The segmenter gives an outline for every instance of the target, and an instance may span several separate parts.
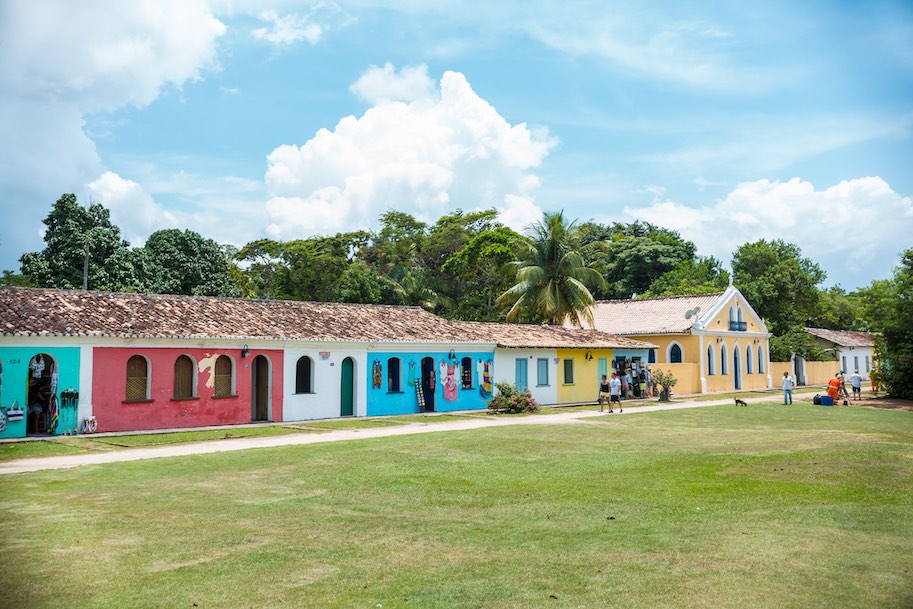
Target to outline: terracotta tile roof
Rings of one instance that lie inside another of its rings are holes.
[[[844,347],[869,347],[874,346],[873,334],[866,332],[838,330],[832,330],[806,327],[805,331],[817,337]]]
[[[619,300],[597,301],[592,309],[596,330],[621,335],[650,335],[688,332],[693,324],[717,303],[723,293],[716,293],[692,296],[679,296],[637,300]],[[688,318],[684,317],[688,311],[692,311],[697,307],[701,307],[699,315]]]
[[[594,330],[543,325],[472,322],[453,322],[466,330],[466,335],[474,336],[480,339],[494,340],[499,347],[516,348],[578,348],[601,349],[642,349],[657,348],[653,344],[629,338]]]
[[[0,287],[0,336],[82,336],[136,338],[213,338],[282,340],[489,343],[510,347],[650,348],[647,343],[593,331],[547,326],[448,321],[418,307],[258,300],[66,290]]]
[[[447,321],[418,307],[256,300],[168,295],[130,294],[68,290],[1,287],[0,292],[0,335],[84,336],[164,338],[215,338],[341,341],[471,342]]]

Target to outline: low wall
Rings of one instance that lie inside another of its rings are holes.
[[[831,378],[838,372],[840,364],[836,361],[807,361],[803,364],[805,369],[805,386],[814,386],[819,385],[824,387]],[[770,369],[774,387],[780,387],[783,374],[784,371],[789,371],[796,379],[797,374],[794,374],[792,362],[770,362]]]
[[[650,364],[654,373],[660,370],[664,372],[671,372],[678,382],[672,389],[673,394],[679,394],[700,393],[701,389],[699,371],[699,366],[695,363],[677,363],[673,364]]]

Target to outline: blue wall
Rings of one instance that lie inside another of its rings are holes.
[[[28,388],[29,363],[34,356],[41,353],[49,355],[56,361],[58,376],[57,394],[59,404],[60,392],[69,389],[79,390],[80,351],[79,347],[8,347],[0,348],[0,362],[2,366],[0,373],[0,405],[6,413],[13,404],[23,409],[25,416],[19,421],[7,421],[5,430],[0,433],[0,438],[25,437],[28,414],[27,394]],[[58,425],[58,432],[62,429]]]
[[[493,352],[459,352],[455,350],[456,360],[457,400],[452,401],[445,400],[440,369],[441,362],[447,362],[449,352],[433,352],[395,353],[369,352],[367,371],[367,416],[375,416],[416,413],[420,412],[414,385],[409,385],[410,373],[410,363],[414,363],[414,378],[421,379],[421,360],[426,357],[434,357],[436,374],[435,403],[435,412],[444,412],[462,410],[485,409],[490,396],[483,397],[479,391],[480,379],[476,366],[480,360],[492,363],[492,379],[494,356]],[[388,360],[395,357],[400,359],[400,392],[388,392]],[[465,356],[473,359],[473,383],[471,389],[463,389],[460,373],[460,364]],[[381,362],[381,387],[375,388],[373,381],[373,368],[375,361]]]

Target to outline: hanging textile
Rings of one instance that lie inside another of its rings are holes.
[[[382,369],[382,363],[378,360],[374,360],[372,367],[372,377],[373,389],[381,388],[382,384],[382,378],[383,374]]]
[[[458,394],[458,386],[456,378],[457,372],[457,368],[455,364],[445,362],[441,362],[440,366],[441,370],[441,381],[444,388],[444,399],[451,402],[456,401]]]
[[[484,398],[489,398],[492,394],[492,362],[489,360],[483,363],[480,359],[478,365],[478,369],[480,381],[479,385],[480,395]]]

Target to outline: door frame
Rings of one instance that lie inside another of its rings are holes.
[[[271,363],[268,357],[262,354],[258,354],[253,360],[251,366],[251,422],[272,421],[271,412],[272,408],[271,399]],[[261,384],[258,380],[258,375],[263,367],[265,367],[264,375],[266,383],[266,387],[262,389]],[[258,410],[261,405],[260,400],[261,398],[265,400],[265,408],[262,408],[264,416],[263,418],[258,418]]]
[[[340,370],[340,417],[350,417],[355,416],[356,374],[356,365],[353,357],[347,356],[342,360]],[[349,376],[348,382],[346,376]]]
[[[434,357],[428,356],[421,359],[421,379],[425,403],[425,412],[435,412],[435,398],[437,383],[436,363]]]

